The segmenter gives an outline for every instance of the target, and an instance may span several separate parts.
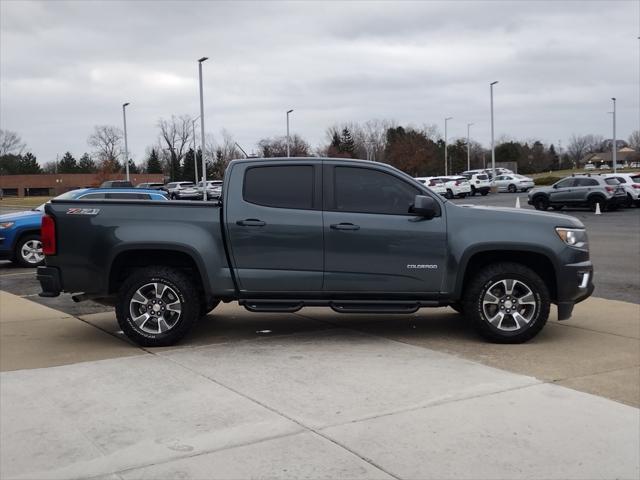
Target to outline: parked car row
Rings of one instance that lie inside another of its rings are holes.
[[[463,198],[469,195],[473,196],[477,194],[484,196],[488,194],[492,186],[491,174],[484,170],[469,170],[458,176],[436,177],[415,177],[419,182],[424,184],[436,192],[448,198]],[[496,174],[495,183],[499,192],[525,192],[533,188],[535,184],[532,178],[510,172],[506,169],[501,168],[496,170]]]
[[[640,174],[619,174],[579,174],[564,178],[550,186],[534,188],[529,192],[528,203],[538,210],[545,210],[549,208],[560,210],[564,207],[587,207],[594,212],[599,206],[600,210],[614,210],[622,206],[630,207],[634,205],[640,206]]]

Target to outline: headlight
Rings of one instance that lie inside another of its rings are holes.
[[[14,222],[2,222],[4,223],[0,223],[0,229],[6,229],[11,228],[14,224]]]
[[[586,231],[587,230],[581,229],[563,228],[559,227],[555,229],[557,233],[564,243],[570,246],[577,248],[588,249],[588,241]]]

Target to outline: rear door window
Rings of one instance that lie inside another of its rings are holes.
[[[597,186],[598,184],[597,180],[589,178],[578,178],[580,179],[576,179],[576,186],[586,187],[593,186]]]
[[[607,178],[606,180],[605,178],[605,183],[609,185],[618,185],[621,183],[615,178]]]
[[[279,165],[277,166],[264,166],[248,168],[245,173],[243,191],[243,199],[250,203],[271,207],[293,209],[313,209],[313,202],[314,168],[310,165]]]

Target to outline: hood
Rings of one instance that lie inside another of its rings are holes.
[[[457,204],[456,207],[461,207],[478,213],[476,214],[497,214],[506,219],[510,218],[520,220],[529,219],[541,222],[545,220],[557,226],[580,228],[584,228],[584,224],[576,218],[565,214],[540,211],[529,209],[506,207],[494,207],[465,204]]]
[[[0,215],[0,222],[8,222],[12,221],[25,220],[31,218],[41,217],[44,214],[40,211],[27,210],[29,211],[24,211]]]

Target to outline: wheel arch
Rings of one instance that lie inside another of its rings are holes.
[[[40,228],[27,228],[23,230],[21,230],[15,234],[14,233],[14,238],[13,243],[11,247],[11,251],[15,252],[18,245],[24,237],[30,235],[34,234],[40,236]]]
[[[134,247],[118,251],[110,263],[107,286],[109,294],[114,294],[132,270],[153,265],[177,268],[189,272],[200,291],[209,296],[208,282],[203,261],[198,256],[191,252],[178,246],[163,248],[158,246],[150,248]]]
[[[531,249],[501,249],[496,248],[472,252],[468,253],[465,258],[461,263],[459,271],[465,272],[461,275],[458,275],[454,298],[458,299],[462,298],[464,291],[466,287],[472,279],[475,273],[489,264],[501,262],[508,262],[521,264],[529,268],[539,275],[548,287],[551,300],[556,301],[558,294],[557,269],[551,256],[541,250]]]

